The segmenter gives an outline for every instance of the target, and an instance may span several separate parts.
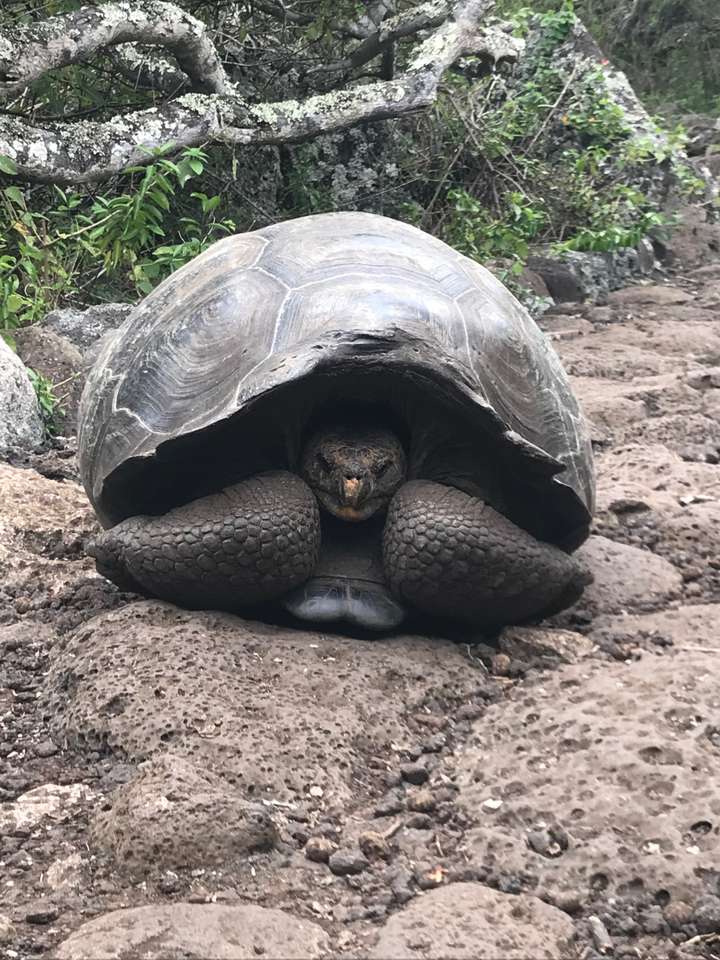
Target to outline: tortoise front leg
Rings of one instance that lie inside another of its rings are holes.
[[[192,607],[208,607],[230,610],[275,598],[305,581],[316,567],[320,546],[320,526],[317,502],[308,485],[295,474],[280,471],[261,474],[155,517],[141,516],[128,519],[102,534],[88,549],[95,558],[97,571],[121,587]]]
[[[574,603],[592,578],[578,561],[555,546],[536,539],[480,500],[454,488],[428,481],[412,481],[400,488],[391,502],[383,536],[383,556],[386,575],[392,592],[421,611],[464,621],[480,627],[492,627],[550,615]]]

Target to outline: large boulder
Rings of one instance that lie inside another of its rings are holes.
[[[110,807],[95,818],[93,832],[96,845],[137,876],[181,864],[234,861],[253,849],[272,847],[276,834],[257,806],[269,807],[275,817],[299,805],[317,813],[348,809],[354,815],[369,802],[366,790],[383,793],[389,768],[399,769],[401,746],[425,742],[428,718],[443,726],[454,709],[490,695],[490,683],[457,643],[410,635],[388,638],[383,643],[259,623],[212,611],[187,611],[159,601],[134,602],[81,626],[54,655],[45,691],[45,708],[55,740],[76,748],[102,751],[142,766],[136,779],[115,792]],[[360,790],[356,771],[363,771]]]
[[[720,836],[717,831],[720,772],[717,761],[718,717],[717,654],[695,642],[665,655],[649,654],[630,664],[587,659],[545,675],[540,682],[515,687],[505,701],[491,706],[475,725],[474,738],[458,753],[459,796],[470,826],[462,844],[468,860],[494,873],[497,879],[532,878],[547,898],[558,903],[570,893],[585,907],[616,897],[645,898],[648,903],[696,902],[716,892]]]
[[[600,303],[607,302],[609,293],[623,286],[632,276],[640,276],[651,271],[655,262],[652,247],[648,240],[642,240],[636,249],[629,247],[610,252],[567,251],[556,255],[548,248],[538,249],[528,257],[527,267],[541,278],[553,299],[558,303],[590,301]]]
[[[381,929],[371,956],[372,960],[419,960],[435,958],[446,960],[526,960],[566,960],[577,955],[571,944],[574,938],[574,928],[569,916],[532,896],[504,894],[478,883],[461,883],[431,891],[392,917]]]
[[[43,327],[50,330],[69,341],[83,354],[97,341],[109,332],[117,329],[125,320],[133,308],[133,304],[117,303],[107,303],[93,306],[86,309],[64,308],[52,311],[45,316],[42,322]]]
[[[277,830],[266,808],[259,804],[249,803],[235,792],[220,777],[168,752],[142,764],[136,778],[118,790],[111,807],[98,812],[93,823],[93,836],[99,846],[129,873],[144,874],[149,863],[158,869],[205,868],[234,861],[256,851],[272,849],[277,840]]]
[[[30,450],[38,446],[44,440],[44,427],[36,395],[26,368],[18,357],[0,336],[0,457],[10,452]]]
[[[320,926],[282,911],[245,904],[232,905],[178,903],[167,905],[154,905],[115,911],[88,921],[59,946],[55,954],[58,960],[156,960],[181,957],[185,960],[253,960],[258,957],[312,960],[316,957],[327,956],[328,938]]]

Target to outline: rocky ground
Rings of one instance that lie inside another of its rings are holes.
[[[22,463],[0,465],[0,958],[83,958],[332,957],[355,958],[683,958],[720,956],[720,300],[720,262],[611,294],[607,305],[558,307],[541,321],[563,358],[592,425],[600,487],[595,535],[583,549],[597,580],[577,607],[543,627],[508,629],[499,638],[412,636],[370,641],[272,626],[213,613],[193,613],[123,594],[96,576],[82,546],[96,526],[75,474],[72,440]]]

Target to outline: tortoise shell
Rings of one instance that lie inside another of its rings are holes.
[[[404,397],[404,409],[416,409],[415,434],[420,437],[417,417],[432,420],[434,399],[471,444],[487,445],[527,517],[549,515],[553,519],[536,525],[545,539],[577,545],[587,535],[594,499],[592,456],[587,428],[556,353],[524,308],[488,270],[413,226],[373,214],[342,212],[308,216],[222,239],[169,277],[138,305],[98,357],[83,392],[79,428],[80,469],[86,491],[103,524],[111,525],[132,514],[157,512],[265,466],[293,466],[288,437],[300,430],[318,396],[341,398],[366,374],[363,390],[373,398]],[[268,453],[270,437],[279,437],[273,453]]]

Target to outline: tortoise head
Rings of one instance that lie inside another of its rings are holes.
[[[404,450],[396,434],[389,428],[364,422],[355,417],[347,417],[322,422],[309,436],[304,445],[301,456],[301,473],[316,495],[321,505],[331,514],[346,521],[359,522],[385,510],[398,487],[405,481],[407,465]]]

